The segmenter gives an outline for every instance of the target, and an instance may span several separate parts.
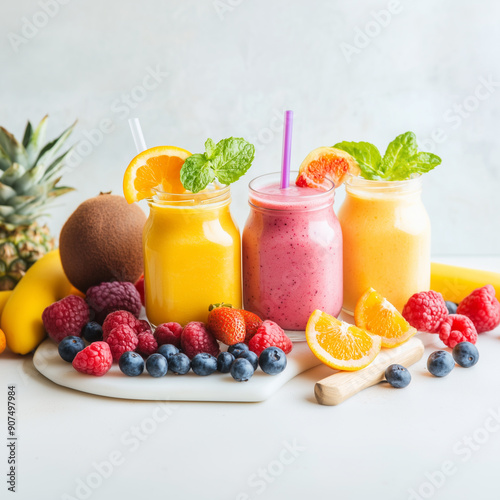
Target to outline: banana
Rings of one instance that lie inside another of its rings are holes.
[[[12,292],[6,303],[1,317],[0,328],[4,331],[9,349],[14,353],[26,354],[35,349],[47,335],[41,319],[43,311],[46,307],[70,294],[76,292],[68,280],[63,270],[58,250],[53,250],[37,261],[27,272]]]
[[[500,298],[500,273],[473,269],[437,263],[431,263],[431,290],[439,292],[443,295],[444,299],[458,303],[462,300],[474,290],[490,283],[495,289],[497,298]]]

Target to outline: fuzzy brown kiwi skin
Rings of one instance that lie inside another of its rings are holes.
[[[103,192],[100,195],[82,202],[65,223],[60,233],[59,244],[62,266],[69,280],[75,288],[85,293],[88,288],[103,282],[116,281],[129,281],[135,283],[143,272],[142,232],[147,217],[137,204],[128,204],[124,197]]]

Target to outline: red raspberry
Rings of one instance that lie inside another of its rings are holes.
[[[263,322],[261,318],[255,314],[249,311],[243,310],[239,310],[243,317],[245,322],[245,327],[246,333],[244,343],[248,344],[251,338],[256,334],[257,330]]]
[[[120,325],[126,325],[133,329],[136,334],[140,333],[145,330],[143,330],[143,326],[140,320],[137,319],[133,314],[128,311],[122,310],[118,310],[120,311],[115,311],[109,314],[104,321],[102,326],[103,332],[103,340],[106,341],[109,335],[113,329]]]
[[[81,336],[81,332],[86,323],[90,320],[90,313],[88,305],[81,297],[74,295],[70,295],[46,307],[42,314],[42,320],[46,331],[53,340],[58,343],[66,336]]]
[[[495,295],[495,288],[491,285],[487,285],[474,291],[461,301],[457,309],[457,314],[462,314],[471,319],[475,326],[478,333],[494,330],[500,323],[500,304]]]
[[[217,357],[220,351],[218,343],[213,335],[209,333],[204,323],[200,322],[189,322],[184,328],[181,335],[181,346],[183,351],[190,359],[199,353],[207,353]]]
[[[132,282],[105,282],[92,287],[87,290],[86,298],[87,302],[96,314],[96,321],[102,323],[108,314],[114,311],[121,310],[126,310],[130,312],[135,316],[138,317],[140,313],[142,305],[139,293]]]
[[[138,336],[130,326],[122,324],[114,328],[109,334],[106,341],[108,343],[114,360],[117,362],[122,354],[127,351],[134,351],[138,344]]]
[[[91,344],[76,355],[72,363],[73,367],[79,372],[96,376],[102,376],[108,372],[112,366],[113,360],[109,345],[105,342],[99,341]]]
[[[156,352],[157,348],[158,348],[158,344],[152,333],[149,331],[144,331],[138,335],[138,345],[135,351],[144,356],[148,356]]]
[[[144,283],[144,275],[142,275],[137,281],[135,284],[135,288],[136,288],[140,295],[142,305],[144,306],[145,305],[145,301],[144,288],[145,290]]]
[[[136,333],[148,332],[152,333],[152,331],[151,326],[149,322],[145,320],[139,320],[138,323],[138,330],[136,330]]]
[[[414,294],[410,298],[404,307],[402,313],[403,317],[409,322],[411,326],[422,332],[437,333],[442,322],[448,315],[448,311],[444,299],[440,293],[433,291],[427,291]]]
[[[454,314],[447,317],[441,324],[439,330],[439,337],[448,347],[452,348],[459,343],[465,341],[475,344],[477,340],[477,331],[472,321],[466,316],[458,314]]]
[[[254,352],[259,356],[266,348],[272,346],[281,348],[286,355],[292,350],[293,346],[291,341],[280,326],[274,322],[266,319],[259,327],[256,334],[251,339],[249,343],[249,349]]]
[[[170,322],[168,323],[164,323],[157,326],[154,335],[158,343],[158,345],[171,344],[179,348],[181,347],[181,335],[184,328],[178,323]]]

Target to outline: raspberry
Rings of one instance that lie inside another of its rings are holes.
[[[100,341],[94,342],[78,353],[76,355],[72,363],[73,367],[79,372],[96,376],[102,376],[108,372],[112,366],[113,360],[109,345],[105,342]]]
[[[108,314],[114,311],[121,310],[127,310],[137,317],[139,316],[142,306],[139,293],[132,282],[105,282],[87,289],[86,299],[88,304],[96,313],[96,321],[102,323]]]
[[[265,320],[259,327],[255,335],[251,339],[249,343],[249,349],[254,352],[259,356],[267,347],[278,347],[283,350],[285,354],[290,353],[293,347],[292,342],[281,327],[273,321]]]
[[[200,322],[189,322],[184,328],[181,335],[181,345],[185,354],[191,359],[198,353],[208,353],[215,357],[217,357],[220,351],[218,342],[216,340],[208,331],[204,323]]]
[[[144,332],[148,332],[152,333],[152,331],[151,326],[149,322],[145,320],[139,320],[138,323],[138,329],[136,329],[136,333],[138,334]]]
[[[140,295],[141,302],[143,306],[145,305],[144,284],[144,275],[142,275],[137,281],[135,284],[135,288],[136,288]]]
[[[42,319],[45,329],[50,337],[57,343],[67,336],[81,336],[81,332],[83,328],[89,320],[90,313],[89,308],[85,301],[81,297],[74,295],[70,295],[47,307],[42,314]]]
[[[452,348],[456,345],[461,342],[467,341],[473,344],[475,344],[477,340],[477,331],[472,321],[466,316],[458,314],[449,315],[442,323],[439,329],[439,337],[448,347]]]
[[[411,326],[422,332],[437,333],[442,322],[448,315],[448,310],[445,301],[440,293],[433,291],[427,291],[414,294],[410,298],[404,307],[402,313],[403,317],[409,322]]]
[[[490,331],[497,327],[500,323],[500,304],[495,295],[495,290],[492,285],[487,285],[474,291],[461,301],[457,309],[457,314],[462,314],[471,319],[475,326],[478,333]]]
[[[103,334],[103,340],[106,341],[109,335],[113,329],[120,325],[126,325],[133,329],[136,334],[140,333],[144,330],[141,321],[136,318],[133,314],[128,311],[122,310],[118,310],[120,311],[115,311],[109,314],[104,321],[102,326]]]
[[[152,333],[149,331],[144,331],[138,335],[138,342],[136,352],[144,356],[148,356],[156,352],[157,348],[158,348],[158,344]]]
[[[181,347],[181,335],[183,330],[182,326],[178,323],[172,322],[164,323],[157,326],[154,335],[158,343],[158,345],[171,344],[179,348]]]
[[[138,344],[138,337],[132,328],[128,325],[122,324],[114,328],[109,334],[106,341],[109,345],[113,359],[117,361],[124,352],[129,351],[134,351]]]

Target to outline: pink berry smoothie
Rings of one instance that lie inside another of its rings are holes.
[[[333,183],[329,191],[291,186],[285,190],[279,189],[279,174],[269,174],[254,179],[250,184],[249,204],[251,209],[243,234],[243,285],[244,307],[265,319],[273,320],[286,330],[304,330],[310,315],[316,308],[335,316],[341,312],[343,297],[342,242],[341,228],[333,209],[334,193]]]

